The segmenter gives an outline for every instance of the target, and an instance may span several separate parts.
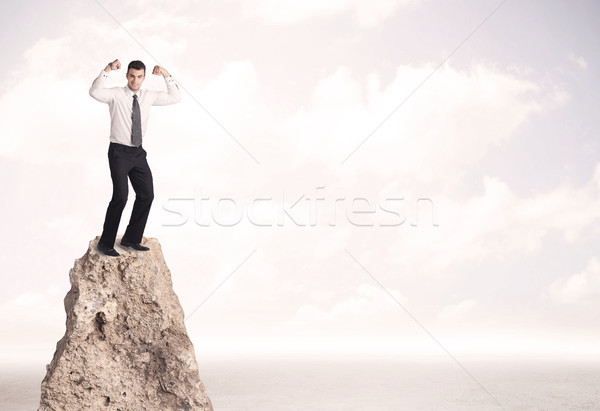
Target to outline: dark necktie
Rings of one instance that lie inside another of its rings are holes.
[[[142,142],[141,114],[140,109],[136,93],[133,95],[132,118],[132,131],[131,140],[133,145],[137,147],[141,146]]]

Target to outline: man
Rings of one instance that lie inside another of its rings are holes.
[[[120,243],[124,247],[129,247],[142,252],[150,249],[140,244],[154,196],[152,174],[146,159],[147,154],[142,145],[151,106],[175,104],[181,100],[181,93],[175,81],[164,68],[156,65],[151,74],[164,76],[168,92],[140,89],[145,77],[145,65],[140,61],[132,61],[128,66],[126,77],[128,86],[107,88],[105,84],[110,71],[122,68],[118,59],[110,63],[106,67],[94,81],[89,92],[94,99],[108,104],[111,117],[110,143],[108,153],[108,157],[113,187],[113,194],[107,209],[102,234],[97,246],[99,251],[108,256],[119,256],[114,246],[122,213],[127,201],[129,177],[136,196],[129,223]]]

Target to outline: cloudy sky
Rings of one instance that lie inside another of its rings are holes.
[[[454,354],[540,354],[597,356],[600,352],[600,249],[599,30],[600,6],[595,2],[470,0],[447,2],[429,0],[231,1],[14,1],[1,5],[0,146],[2,236],[0,306],[2,357],[49,360],[65,330],[63,299],[69,288],[68,271],[100,231],[111,191],[107,157],[109,118],[107,107],[88,96],[89,86],[109,60],[143,60],[149,68],[160,63],[172,73],[184,91],[181,104],[153,108],[144,142],[154,177],[156,195],[145,235],[160,239],[196,352],[228,355],[250,353],[444,353],[441,345]],[[144,87],[164,90],[163,79],[148,74]],[[109,74],[112,85],[125,85],[124,70]],[[131,209],[131,200],[120,227],[123,232]]]

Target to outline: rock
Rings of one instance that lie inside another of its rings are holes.
[[[70,272],[71,288],[64,301],[67,318],[65,335],[58,343],[52,361],[47,367],[47,373],[41,385],[41,399],[38,411],[110,410],[132,411],[195,410],[212,411],[213,407],[199,376],[194,350],[185,328],[183,311],[172,287],[171,274],[166,265],[159,242],[153,238],[144,239],[143,244],[150,247],[150,251],[142,252],[115,247],[122,255],[118,258],[105,256],[96,250],[97,238],[91,241],[85,255],[76,261]]]

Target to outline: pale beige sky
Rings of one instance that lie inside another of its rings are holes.
[[[360,1],[290,2],[254,0],[199,5],[195,2],[127,1],[78,2],[76,6],[30,2],[6,7],[1,34],[6,53],[0,90],[0,165],[3,175],[1,279],[2,352],[49,358],[64,329],[63,297],[69,289],[68,270],[99,232],[111,189],[107,161],[109,110],[88,95],[89,85],[110,59],[143,60],[148,67],[162,63],[186,90],[180,105],[153,108],[144,145],[154,174],[156,195],[146,234],[161,241],[183,309],[189,314],[247,258],[235,273],[186,322],[197,351],[238,354],[240,338],[249,342],[242,351],[283,352],[440,352],[438,348],[397,302],[453,352],[598,353],[600,196],[597,81],[597,7],[594,2],[507,2],[469,36],[500,2],[377,1],[366,8]],[[149,75],[144,86],[161,89],[163,80]],[[114,85],[124,85],[123,73],[110,73]]]

